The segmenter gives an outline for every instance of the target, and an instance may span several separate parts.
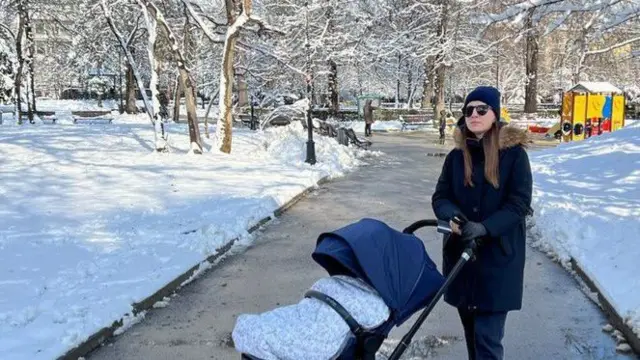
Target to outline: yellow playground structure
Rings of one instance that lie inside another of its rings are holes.
[[[561,133],[562,142],[578,141],[607,132],[615,131],[624,127],[625,97],[623,91],[607,82],[581,82],[563,93],[560,123],[550,129],[548,133],[555,134],[559,129]]]

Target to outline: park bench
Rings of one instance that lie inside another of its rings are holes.
[[[363,139],[358,138],[354,130],[350,128],[345,128],[345,134],[347,137],[349,141],[349,143],[363,149],[368,150],[369,148],[372,144],[369,140]]]
[[[401,115],[400,120],[402,123],[401,131],[405,130],[407,126],[413,125],[417,126],[428,125],[432,125],[432,121],[430,115],[426,114],[416,114],[412,115]]]
[[[335,138],[338,136],[338,132],[334,126],[324,121],[320,120],[319,122],[320,126],[319,124],[318,132],[322,135],[330,137]]]
[[[239,113],[233,115],[234,121],[239,123],[244,127],[251,128],[251,120],[252,122],[251,114]],[[255,122],[255,126],[257,127],[259,123],[259,121],[255,115],[253,121]]]
[[[38,116],[43,122],[50,121],[54,124],[55,124],[57,120],[56,116],[55,111],[36,111],[35,110],[34,115]],[[21,113],[23,121],[28,121],[28,112],[23,110]]]
[[[73,111],[71,112],[74,124],[78,123],[78,121],[90,123],[99,122],[105,122],[112,123],[113,118],[110,111]]]
[[[313,124],[313,131],[317,134],[334,138],[338,138],[338,130],[331,124],[323,120],[318,119],[314,119]],[[307,119],[300,119],[304,129],[308,129]]]

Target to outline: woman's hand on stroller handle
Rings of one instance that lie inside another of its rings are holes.
[[[438,220],[437,231],[438,232],[444,234],[450,234],[452,233],[452,229],[450,223],[443,220]]]
[[[459,213],[457,213],[451,218],[449,222],[450,232],[460,235],[463,234],[461,230],[463,227],[468,221],[468,220],[463,214]]]
[[[488,234],[485,226],[478,222],[474,222],[468,221],[461,229],[462,240],[476,239],[481,238]]]
[[[459,235],[461,235],[461,231],[460,227],[457,222],[456,222],[452,220],[449,223],[450,229],[452,233]]]
[[[455,241],[460,241],[464,244],[464,248],[470,250],[469,254],[473,254],[479,245],[481,238],[486,232],[482,224],[469,221],[463,214],[457,213],[447,222],[442,220],[438,220],[437,231],[444,234],[450,235],[454,234],[458,235]],[[448,241],[450,237],[445,240],[445,247],[447,241]]]

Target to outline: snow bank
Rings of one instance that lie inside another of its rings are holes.
[[[142,115],[117,117],[112,124],[2,126],[0,130],[0,292],[0,352],[2,359],[51,359],[60,356],[100,329],[131,312],[131,305],[147,297],[236,237],[244,244],[251,241],[247,229],[324,176],[339,176],[362,165],[367,152],[338,145],[335,140],[316,136],[317,166],[305,164],[306,132],[299,126],[270,129],[264,132],[234,129],[233,153],[229,155],[210,150],[201,155],[187,155],[189,144],[186,125],[166,124],[173,152],[162,154],[152,152],[153,134],[147,117]]]
[[[608,133],[579,142],[562,144],[555,148],[531,153],[532,168],[534,175],[534,191],[533,206],[535,210],[533,230],[536,246],[553,253],[565,264],[573,257],[594,280],[612,304],[634,330],[640,336],[640,280],[638,262],[640,257],[640,127],[636,123],[613,133]]]

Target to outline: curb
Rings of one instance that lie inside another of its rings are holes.
[[[131,312],[135,315],[152,308],[154,304],[180,289],[183,283],[191,278],[200,269],[201,265],[208,263],[213,263],[220,258],[226,255],[240,238],[234,238],[217,250],[217,253],[208,257],[171,281],[153,294],[139,302],[132,304],[133,311]],[[113,337],[116,330],[123,326],[123,318],[112,322],[112,325],[101,329],[92,335],[86,340],[57,359],[58,360],[75,360],[86,355],[103,344],[107,340]],[[331,179],[328,175],[320,179],[316,184],[308,187],[278,208],[270,215],[260,220],[247,230],[249,234],[253,233],[266,223],[280,216],[299,201],[310,192],[319,186],[326,183]],[[192,233],[190,231],[183,233],[183,234]]]
[[[594,281],[590,279],[588,275],[574,258],[570,258],[571,267],[592,292],[596,293],[598,298],[599,304],[596,303],[604,312],[612,326],[620,331],[624,335],[627,342],[636,354],[640,354],[640,337],[633,332],[632,328],[628,325],[626,323],[611,304],[611,303],[599,288]]]

